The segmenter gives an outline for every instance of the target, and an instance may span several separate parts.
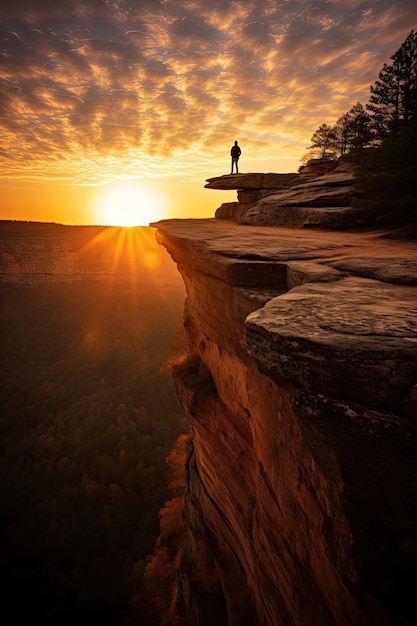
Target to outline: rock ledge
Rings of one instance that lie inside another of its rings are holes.
[[[229,219],[244,224],[265,224],[297,227],[314,225],[342,229],[362,222],[362,213],[351,208],[353,193],[353,162],[347,158],[337,161],[329,161],[313,163],[300,169],[300,173],[279,174],[267,173],[232,174],[208,179],[205,187],[209,189],[227,190],[236,189],[238,198],[237,202],[224,203],[216,210],[215,217],[219,219]]]

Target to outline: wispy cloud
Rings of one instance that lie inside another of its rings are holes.
[[[169,162],[170,173],[206,170],[220,150],[227,150],[231,141],[238,137],[252,158],[264,158],[284,152],[289,156],[301,156],[313,132],[321,122],[332,123],[358,100],[365,102],[381,67],[416,24],[414,0],[393,3],[383,0],[364,2],[360,0],[309,2],[301,0],[142,0],[136,4],[125,0],[36,0],[12,0],[0,15],[0,177],[46,176],[96,182],[118,171],[146,176],[163,175]]]

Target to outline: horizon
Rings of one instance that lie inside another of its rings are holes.
[[[230,148],[237,139],[242,150],[240,172],[297,172],[314,131],[323,123],[332,124],[358,101],[365,105],[369,98],[369,91],[383,65],[400,46],[416,22],[414,0],[392,5],[388,0],[367,2],[349,0],[341,4],[331,0],[315,3],[303,0],[255,2],[150,0],[133,9],[126,0],[104,4],[89,0],[70,0],[51,6],[49,1],[23,2],[3,8],[0,26],[3,80],[0,86],[2,139],[2,161],[0,167],[1,219],[73,225],[145,226],[163,219],[213,217],[218,205],[235,199],[235,192],[214,193],[204,188],[205,179],[230,173]]]

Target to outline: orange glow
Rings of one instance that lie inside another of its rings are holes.
[[[147,225],[151,222],[160,220],[163,216],[164,208],[162,200],[158,192],[135,182],[122,182],[114,184],[109,188],[102,189],[98,195],[95,203],[94,210],[97,223],[116,226],[128,226]]]
[[[0,219],[59,222],[65,224],[145,225],[167,218],[212,218],[221,203],[236,200],[236,193],[204,191],[205,179],[230,172],[230,147],[237,138],[242,149],[240,172],[296,172],[314,131],[323,123],[331,125],[357,102],[367,103],[370,89],[384,63],[397,50],[416,21],[415,0],[389,3],[372,0],[364,11],[358,11],[358,0],[343,3],[235,2],[210,3],[204,0],[124,3],[111,0],[105,3],[83,0],[74,11],[62,11],[61,4],[42,1],[7,3],[3,12],[1,102]]]
[[[129,275],[133,278],[137,276],[143,277],[146,272],[151,278],[151,271],[157,268],[162,262],[162,256],[163,252],[155,240],[154,231],[147,227],[139,226],[135,227],[116,227],[104,229],[95,237],[88,242],[79,253],[87,259],[90,255],[99,256],[106,260],[108,274],[120,273]]]

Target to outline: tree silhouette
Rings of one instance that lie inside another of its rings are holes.
[[[417,34],[412,30],[396,53],[391,58],[392,64],[385,63],[375,84],[370,87],[371,94],[369,103],[365,106],[372,114],[372,126],[375,138],[380,139],[393,132],[397,132],[401,126],[408,123],[417,113]]]
[[[310,152],[310,156],[325,159],[330,159],[335,157],[335,133],[332,127],[326,124],[322,124],[315,132],[311,138],[311,146],[308,148]]]
[[[358,102],[336,122],[336,125],[333,130],[334,144],[337,150],[337,155],[340,156],[349,152],[350,150],[362,148],[369,144],[372,137],[370,125],[370,116],[363,107],[361,103]]]

